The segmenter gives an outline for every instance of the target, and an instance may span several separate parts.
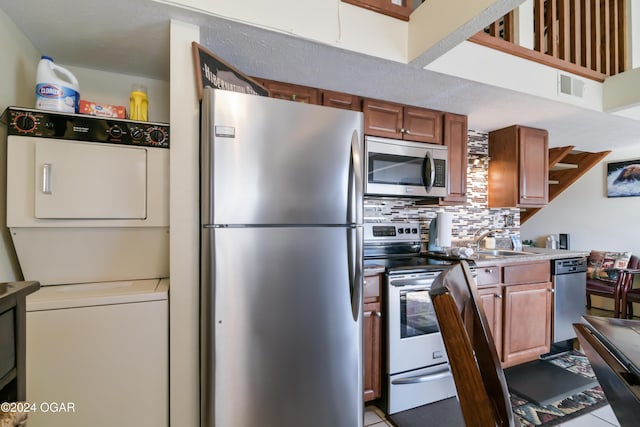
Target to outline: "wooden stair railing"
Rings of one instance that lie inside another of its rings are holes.
[[[479,33],[473,36],[468,40],[499,50],[601,82],[608,76],[612,76],[627,70],[627,8],[625,0],[533,0],[533,51],[515,44],[513,32],[517,24],[514,20],[513,12],[502,17]],[[515,48],[507,45],[514,44]]]
[[[574,146],[567,146],[565,147],[557,147],[549,149],[549,203],[553,200],[609,154],[610,150],[595,153],[589,152],[574,151]],[[542,208],[530,208],[520,211],[520,224],[524,223]]]

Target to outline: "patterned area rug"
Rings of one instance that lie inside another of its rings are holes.
[[[527,401],[514,394],[511,394],[511,401],[513,412],[518,416],[523,427],[536,426],[553,426],[577,417],[603,406],[608,403],[600,386],[596,386],[562,400],[543,407]],[[580,375],[591,378],[596,378],[586,356],[575,351],[547,360],[558,366]]]

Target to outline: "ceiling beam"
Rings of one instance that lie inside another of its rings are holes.
[[[408,32],[408,63],[423,68],[434,60],[512,10],[522,4],[526,0],[428,0],[416,9],[410,17]]]

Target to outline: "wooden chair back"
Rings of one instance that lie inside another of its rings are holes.
[[[466,262],[463,261],[440,274],[433,284],[430,293],[447,353],[466,427],[509,426],[520,426],[512,411],[507,385],[485,314],[478,304],[479,298],[476,285]]]

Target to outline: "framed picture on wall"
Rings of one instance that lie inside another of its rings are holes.
[[[607,164],[607,197],[627,197],[640,196],[640,159],[627,161],[617,162],[611,162]]]

